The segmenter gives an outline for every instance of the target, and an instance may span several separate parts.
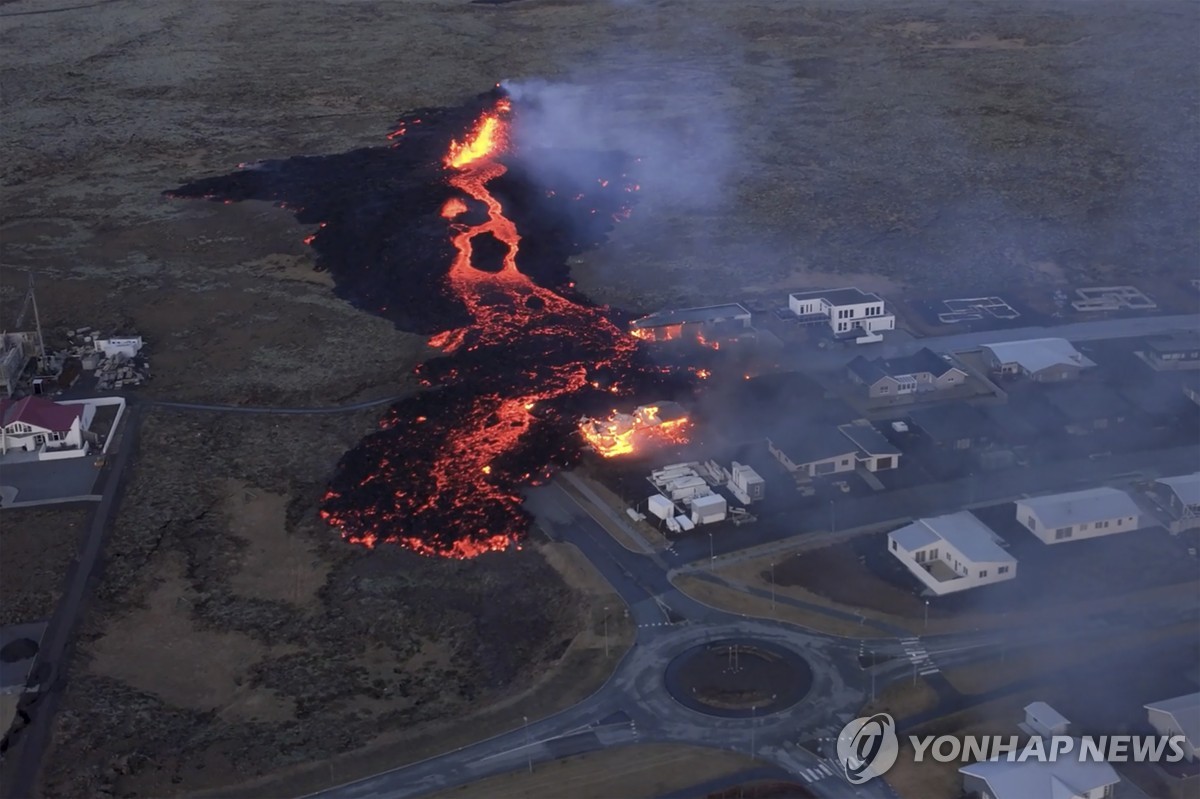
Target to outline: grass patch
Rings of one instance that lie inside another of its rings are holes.
[[[931,685],[923,678],[919,677],[914,681],[911,677],[906,676],[889,684],[876,694],[876,698],[863,706],[860,715],[867,716],[881,712],[888,713],[898,720],[931,710],[937,703],[938,695]]]

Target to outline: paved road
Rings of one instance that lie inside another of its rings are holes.
[[[107,466],[102,470],[99,481],[102,498],[93,510],[84,542],[64,581],[64,593],[46,630],[28,685],[38,685],[39,691],[23,694],[17,713],[27,714],[30,723],[22,729],[11,728],[6,739],[9,745],[4,758],[10,766],[0,771],[0,792],[5,798],[20,799],[34,795],[37,776],[45,749],[50,739],[53,718],[65,684],[73,636],[96,575],[105,539],[118,505],[129,459],[136,446],[141,419],[141,410],[135,406],[130,408],[113,445],[116,450],[115,459],[110,453]]]

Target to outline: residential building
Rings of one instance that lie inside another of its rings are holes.
[[[890,359],[877,358],[869,360],[859,355],[846,366],[851,379],[866,388],[868,396],[872,398],[891,397],[949,389],[964,383],[968,376],[967,372],[951,360],[950,356],[939,356],[928,348],[922,348],[912,355]]]
[[[955,402],[912,411],[908,416],[911,422],[928,440],[938,448],[954,450],[964,450],[988,444],[992,439],[992,422],[983,411],[965,402]]]
[[[1200,406],[1200,380],[1193,380],[1183,384],[1182,388],[1184,395],[1194,403]]]
[[[1144,706],[1147,711],[1149,723],[1160,736],[1174,736],[1183,735],[1188,743],[1184,748],[1186,761],[1194,762],[1200,754],[1200,693],[1193,693],[1148,704]]]
[[[1094,362],[1082,355],[1069,341],[1059,338],[1041,338],[984,345],[982,349],[991,369],[1003,375],[1023,376],[1037,382],[1053,382],[1072,379],[1078,376],[1081,370],[1095,366]]]
[[[1088,383],[1059,386],[1047,390],[1043,396],[1046,403],[1054,409],[1063,421],[1065,431],[1073,435],[1082,435],[1118,426],[1129,419],[1135,410],[1115,390],[1105,385]]]
[[[853,471],[860,465],[872,472],[894,469],[899,465],[900,451],[864,419],[858,422],[832,427],[816,426],[779,433],[768,438],[768,450],[789,471],[810,478]]]
[[[878,295],[851,287],[830,290],[795,293],[789,295],[788,306],[802,324],[827,324],[835,337],[855,337],[856,343],[866,343],[882,340],[882,332],[895,329],[895,316],[886,310],[884,302]]]
[[[871,472],[890,470],[898,467],[901,452],[866,420],[860,420],[855,422],[839,426],[838,430],[856,446],[856,460]]]
[[[1168,336],[1155,337],[1147,340],[1140,354],[1144,360],[1156,369],[1165,370],[1196,369],[1200,368],[1200,332],[1192,331],[1181,331]]]
[[[1047,737],[1066,735],[1070,722],[1060,713],[1047,703],[1043,701],[1035,701],[1024,707],[1025,721],[1019,725],[1023,730],[1032,735]]]
[[[806,429],[791,431],[768,438],[768,450],[787,470],[810,478],[827,475],[854,471],[857,463],[857,446],[833,427],[816,426]]]
[[[888,534],[888,549],[932,594],[942,595],[1012,579],[1016,576],[1017,560],[1001,546],[1001,538],[969,512],[964,511],[917,521]]]
[[[1132,531],[1140,528],[1142,523],[1142,511],[1127,493],[1113,488],[1103,487],[1079,491],[1022,499],[1016,502],[1017,521],[1047,545]]]
[[[1155,482],[1156,492],[1173,516],[1172,533],[1200,526],[1200,471],[1192,474],[1160,478]]]
[[[21,377],[30,360],[38,354],[36,333],[2,333],[0,337],[0,396],[11,397],[18,385]]]
[[[1113,796],[1120,777],[1108,762],[1096,762],[1070,757],[1061,757],[1052,762],[1044,762],[1031,759],[1023,761],[993,760],[973,764],[960,768],[965,793],[978,795],[984,799],[1107,799]],[[1073,751],[1080,751],[1083,742],[1076,740]]]
[[[739,304],[725,304],[692,308],[660,311],[630,322],[631,333],[637,337],[655,341],[677,340],[685,335],[697,337],[706,329],[718,327],[744,331],[750,329],[752,316],[750,311]]]
[[[0,398],[0,453],[6,453],[12,450],[22,450],[28,452],[42,452],[53,450],[81,449],[85,447],[84,434],[92,420],[94,409],[91,404],[59,404],[34,395],[22,399]]]

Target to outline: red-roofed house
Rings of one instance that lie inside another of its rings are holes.
[[[29,452],[56,450],[85,449],[84,433],[92,421],[94,410],[92,404],[59,404],[34,395],[17,400],[0,397],[0,453],[6,453],[11,450],[23,450]]]

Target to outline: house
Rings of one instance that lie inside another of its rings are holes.
[[[1175,522],[1172,526],[1172,533],[1200,526],[1200,471],[1190,474],[1156,479],[1156,492],[1171,513]]]
[[[1051,544],[1138,530],[1142,524],[1141,510],[1127,493],[1113,488],[1103,487],[1080,491],[1023,499],[1016,501],[1017,521],[1046,544]]]
[[[93,419],[94,407],[89,404],[59,404],[34,395],[22,399],[0,398],[0,453],[6,453],[12,450],[22,450],[28,452],[44,452],[53,450],[85,449],[84,434]]]
[[[752,313],[740,304],[726,304],[683,309],[660,311],[630,322],[631,333],[636,337],[654,341],[663,341],[679,339],[686,335],[697,337],[706,329],[710,330],[716,327],[740,331],[748,330],[751,325]]]
[[[1072,384],[1047,390],[1043,396],[1046,403],[1054,409],[1064,422],[1065,431],[1073,435],[1083,435],[1097,431],[1112,428],[1124,423],[1135,411],[1116,391],[1104,385],[1094,384]]]
[[[889,470],[898,467],[901,452],[867,421],[861,420],[852,423],[838,426],[838,431],[855,445],[857,461],[865,466],[867,470],[873,472]]]
[[[32,338],[34,334],[24,333],[1,333],[0,338],[0,396],[11,397],[18,385],[21,377],[36,349],[32,345],[36,343]]]
[[[993,760],[972,764],[958,769],[963,776],[963,792],[989,799],[1106,799],[1113,796],[1120,778],[1111,764],[1101,761],[1097,762],[1062,756],[1051,762],[1044,762],[1033,759],[1023,761]],[[1073,750],[1078,751],[1082,744],[1076,740]]]
[[[1200,380],[1193,380],[1183,384],[1182,389],[1185,396],[1197,405],[1200,405]]]
[[[810,478],[826,475],[854,471],[857,463],[857,446],[834,427],[815,426],[807,429],[791,431],[768,438],[768,450],[788,470]]]
[[[1194,762],[1200,754],[1200,693],[1193,693],[1144,705],[1147,711],[1149,724],[1162,736],[1174,736],[1183,735],[1187,741],[1187,745],[1184,749],[1186,761]]]
[[[991,428],[992,422],[985,413],[977,408],[964,402],[956,402],[913,411],[909,415],[910,422],[932,443],[939,448],[955,450],[964,450],[989,443],[992,437]]]
[[[859,355],[847,365],[850,379],[865,387],[870,398],[890,397],[949,389],[962,384],[967,380],[967,372],[958,366],[947,356],[939,356],[928,348],[922,348],[910,356],[888,359],[877,358],[869,360]]]
[[[894,469],[899,465],[900,451],[866,421],[831,427],[817,426],[778,434],[768,438],[768,451],[789,471],[811,478],[826,475],[854,471],[860,464],[872,472]]]
[[[827,324],[836,337],[855,337],[856,343],[866,343],[882,340],[881,332],[895,329],[895,316],[886,312],[884,301],[877,295],[851,287],[822,291],[814,291],[789,294],[788,307],[801,324]]]
[[[942,595],[1012,579],[1016,576],[1016,559],[1001,547],[998,536],[968,511],[920,520],[888,534],[888,551],[903,564],[934,594]]]
[[[1062,736],[1066,735],[1070,722],[1056,710],[1044,701],[1035,701],[1024,707],[1025,719],[1020,728],[1032,735],[1043,737]]]
[[[1181,331],[1171,335],[1151,338],[1146,341],[1145,348],[1138,354],[1155,369],[1162,370],[1200,369],[1200,332],[1192,331]]]
[[[1003,375],[1023,376],[1037,382],[1052,382],[1073,379],[1085,368],[1095,367],[1095,363],[1078,352],[1069,341],[1059,338],[1043,338],[1027,340],[997,343],[984,345],[982,349],[991,369]]]

